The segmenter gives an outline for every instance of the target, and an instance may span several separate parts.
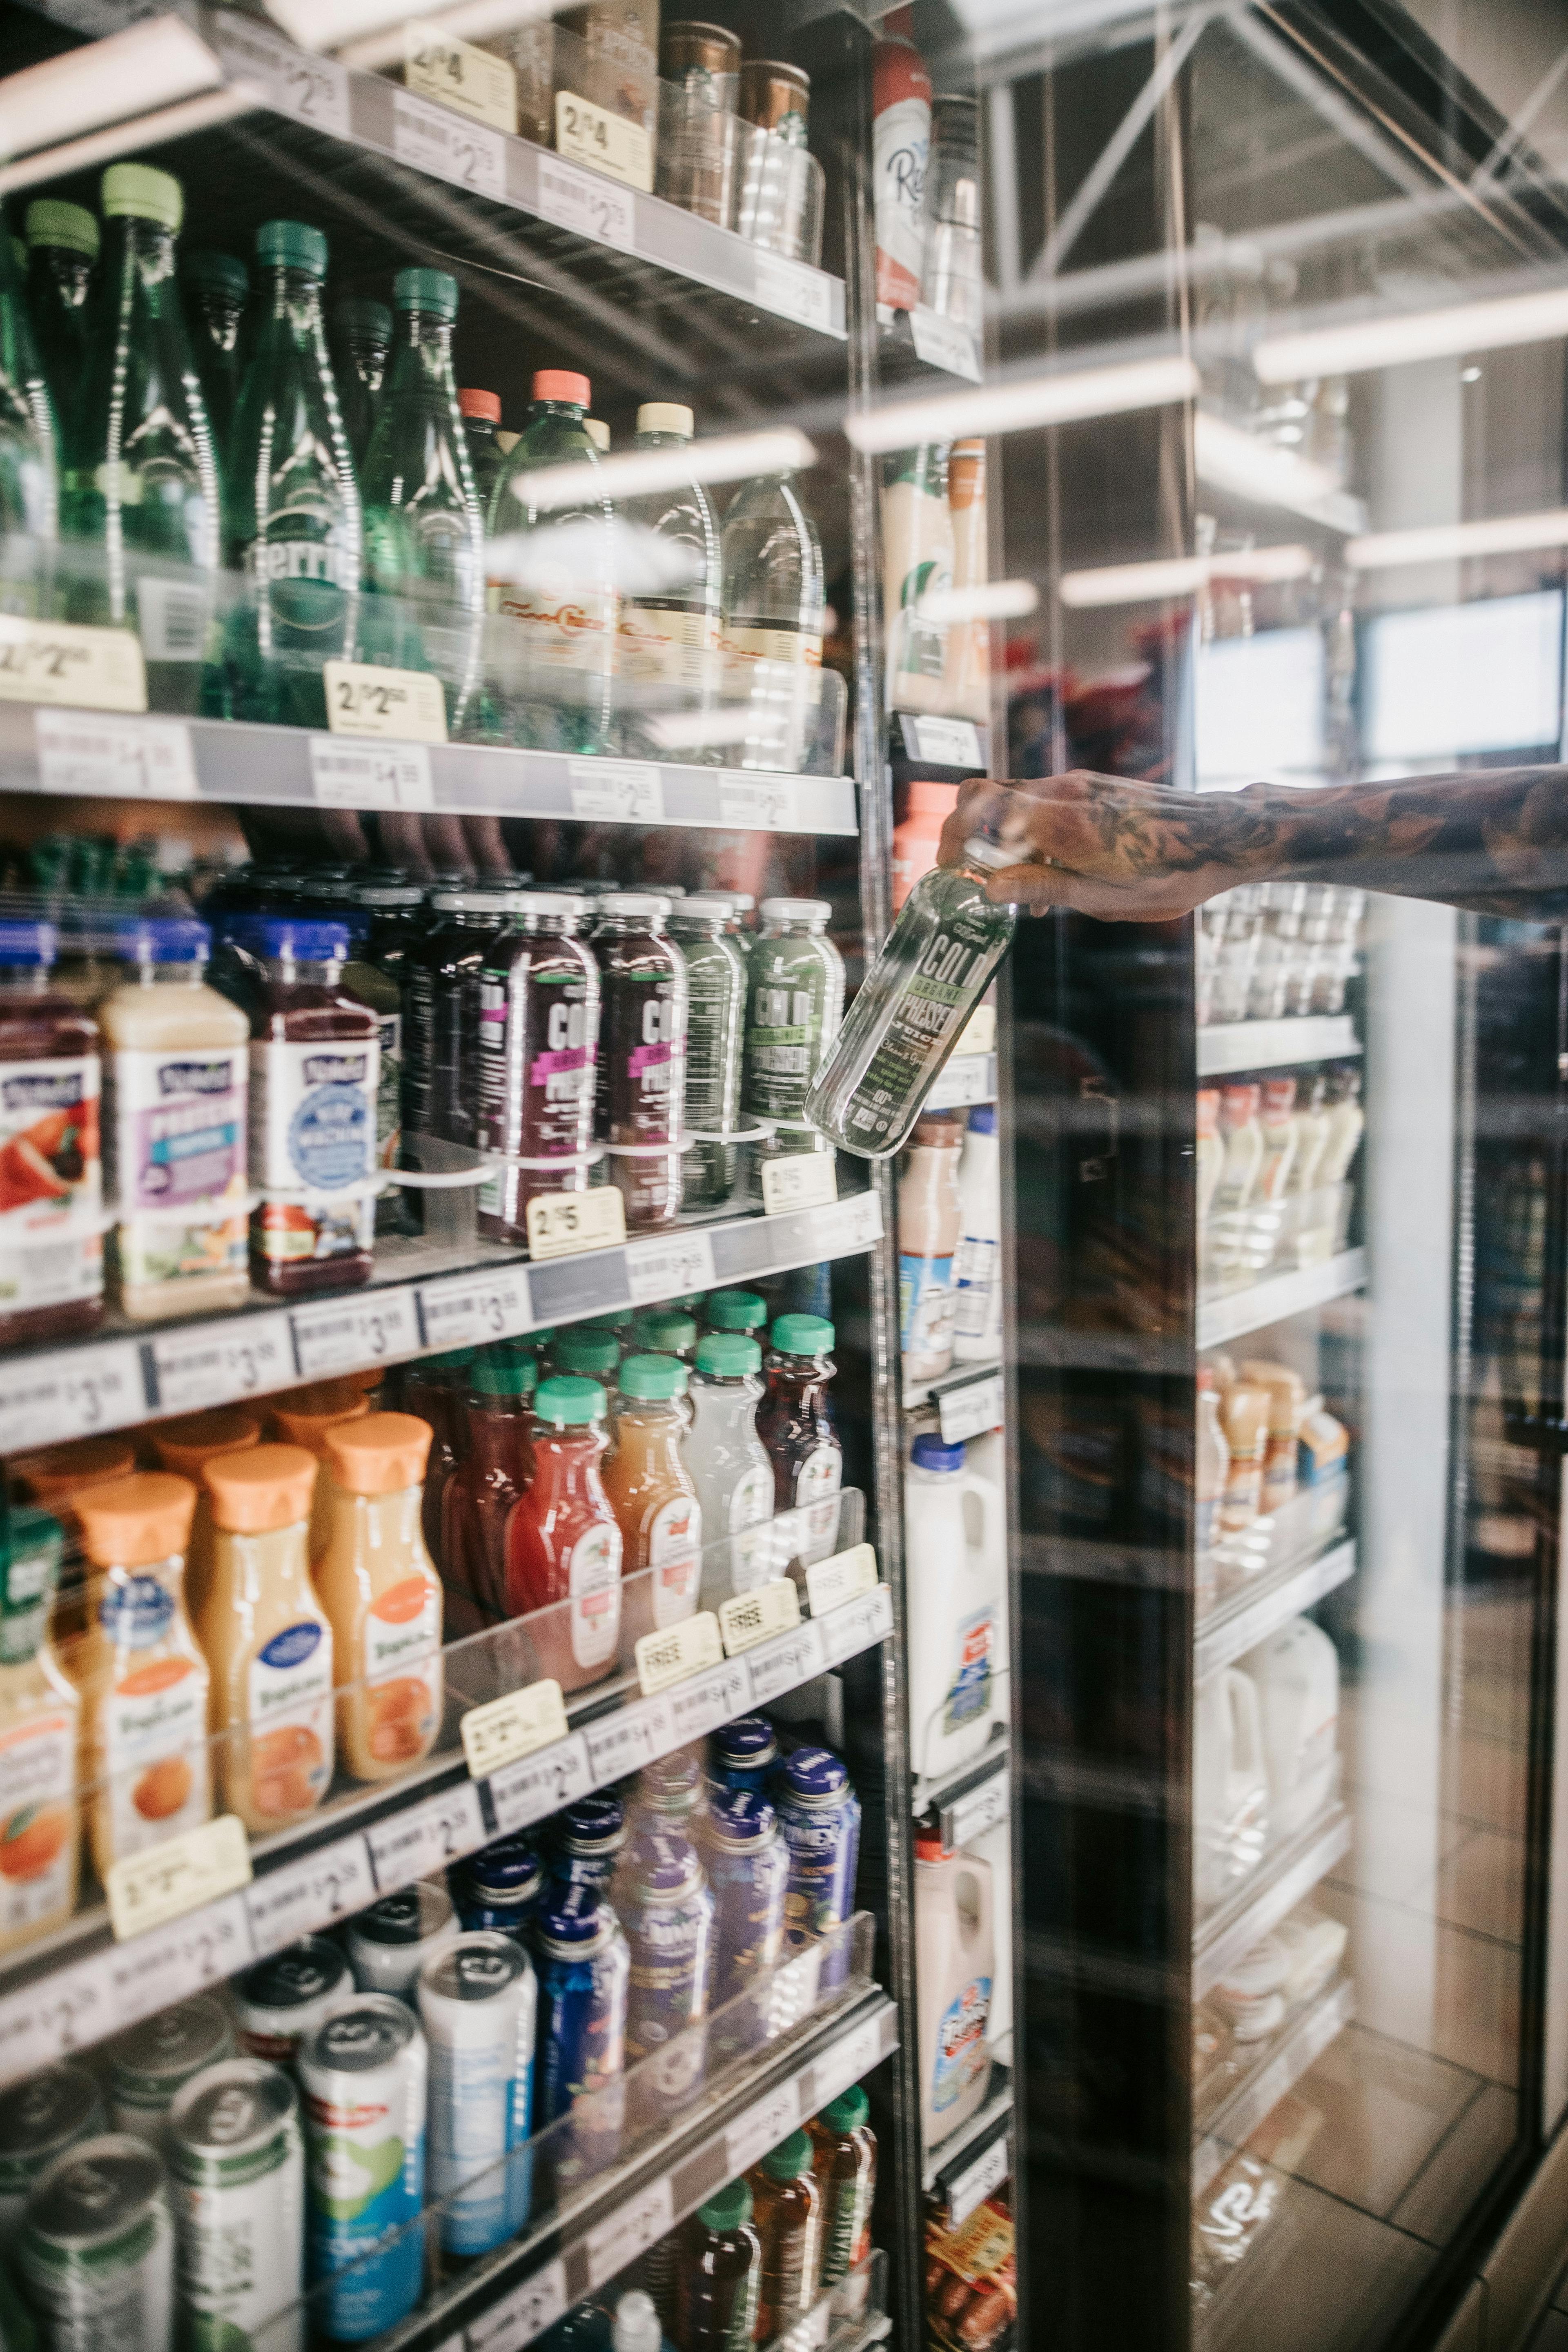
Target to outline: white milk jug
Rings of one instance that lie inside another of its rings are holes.
[[[1332,1792],[1336,1769],[1339,1683],[1337,1653],[1331,1638],[1309,1619],[1298,1618],[1286,1624],[1238,1663],[1258,1690],[1273,1833],[1284,1837],[1301,1830],[1327,1803]]]
[[[992,1875],[988,1864],[967,1852],[944,1849],[938,1836],[923,1832],[917,1838],[914,1901],[922,2141],[928,2150],[948,2137],[985,2102],[990,2074],[989,2023],[994,1967]]]
[[[932,1779],[973,1759],[984,1749],[1006,1704],[1000,1678],[1005,1663],[1006,1571],[1005,1522],[999,1486],[969,1472],[964,1447],[927,1433],[915,1438],[906,1475],[905,1507],[911,1753],[916,1775]]]
[[[1194,1901],[1199,1911],[1214,1907],[1258,1864],[1268,1832],[1268,1791],[1258,1694],[1248,1675],[1226,1667],[1196,1686],[1194,1745]]]

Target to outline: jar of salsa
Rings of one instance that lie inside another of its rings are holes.
[[[101,1318],[103,1283],[100,1124],[100,1058],[98,1024],[49,986],[58,935],[50,922],[0,921],[0,1346],[56,1339],[92,1328]]]

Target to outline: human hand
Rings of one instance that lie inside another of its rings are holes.
[[[937,862],[947,866],[959,861],[966,840],[982,829],[1015,853],[1016,861],[992,873],[986,886],[989,898],[1040,911],[1060,906],[1105,920],[1155,922],[1176,919],[1246,877],[1236,862],[1243,845],[1234,820],[1241,795],[1199,795],[1078,770],[1016,786],[982,779],[966,783],[942,835]]]

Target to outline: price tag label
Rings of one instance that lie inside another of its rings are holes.
[[[560,1683],[548,1678],[466,1711],[459,1728],[471,1777],[478,1781],[499,1769],[567,1736],[567,1720]]]
[[[470,2322],[467,2330],[467,2352],[519,2352],[563,2315],[568,2305],[564,2263],[557,2257]]]
[[[363,1836],[355,1834],[317,1850],[252,1882],[244,1897],[253,1941],[258,1956],[265,1958],[303,1937],[331,1926],[374,1903],[377,1892],[368,1848]]]
[[[881,1201],[874,1191],[866,1191],[837,1202],[832,1221],[825,1220],[825,1238],[836,1254],[846,1254],[870,1246],[882,1237]]]
[[[750,2108],[725,2131],[726,2178],[738,2178],[798,2128],[802,2119],[799,2081],[790,2078]]]
[[[759,251],[755,257],[755,296],[762,307],[820,331],[833,331],[833,282],[826,273],[779,255]]]
[[[492,1773],[489,1783],[490,1801],[500,1833],[506,1834],[533,1825],[589,1792],[596,1784],[584,1736],[576,1734],[527,1759]]]
[[[97,719],[88,714],[40,709],[35,715],[35,731],[41,786],[45,792],[70,794],[178,800],[195,796],[198,787],[189,730],[182,721]]]
[[[1011,2166],[1008,2137],[1005,2131],[951,2181],[948,2190],[948,2227],[958,2228],[1009,2176]]]
[[[957,1053],[964,1056],[978,1055],[989,1056],[994,1053],[996,1042],[996,1011],[994,1005],[982,1003],[976,1006],[958,1041]]]
[[[764,1211],[771,1215],[834,1203],[837,1199],[836,1153],[829,1151],[797,1152],[763,1161],[762,1182]]]
[[[500,133],[453,113],[446,105],[435,106],[405,89],[394,94],[394,150],[399,160],[416,169],[499,201],[506,195],[505,144]]]
[[[626,1240],[624,1198],[615,1185],[605,1185],[583,1193],[537,1195],[527,1203],[526,1220],[531,1257],[541,1260],[618,1245]]]
[[[112,1342],[14,1360],[0,1370],[0,1452],[14,1453],[75,1436],[93,1434],[141,1421],[147,1412],[139,1349],[133,1342]]]
[[[559,91],[555,98],[556,150],[560,155],[636,189],[651,191],[653,184],[653,144],[646,126],[617,115],[571,91]]]
[[[405,35],[405,87],[415,94],[450,108],[509,134],[517,130],[516,75],[509,62],[427,24],[416,21],[406,24]]]
[[[568,761],[573,815],[584,820],[634,824],[658,824],[664,822],[664,801],[661,772],[656,764],[592,759],[577,759]]]
[[[806,1589],[813,1617],[819,1617],[874,1589],[878,1581],[878,1566],[873,1546],[863,1542],[825,1559],[810,1563],[805,1568]]]
[[[348,75],[343,68],[322,58],[304,53],[226,10],[217,16],[212,37],[229,79],[247,84],[264,103],[333,137],[346,139],[351,133]]]
[[[828,1664],[835,1666],[871,1646],[879,1637],[879,1594],[882,1588],[812,1621],[822,1628],[825,1655]]]
[[[372,738],[419,744],[444,743],[447,740],[445,700],[440,680],[432,674],[335,660],[323,664],[329,726],[333,734]]]
[[[826,1659],[820,1620],[807,1619],[790,1633],[778,1636],[748,1654],[755,1705],[764,1706],[826,1670]]]
[[[859,2082],[879,2061],[884,2053],[884,2031],[889,2021],[887,2011],[862,2023],[840,2043],[819,2058],[814,2068],[813,2109],[815,2113],[842,2091]]]
[[[1003,1374],[999,1369],[959,1386],[939,1390],[937,1399],[941,1433],[944,1443],[954,1444],[999,1427],[1005,1419],[1005,1390]]]
[[[254,1956],[243,1896],[234,1892],[220,1900],[207,1904],[177,1926],[153,1932],[115,1949],[109,1958],[113,2000],[121,2024],[129,2024],[225,1979],[249,1964]]]
[[[973,721],[926,715],[902,714],[905,731],[913,733],[917,758],[933,765],[967,768],[983,772],[984,764],[976,727]]]
[[[646,1696],[652,1696],[718,1663],[725,1655],[718,1620],[711,1612],[702,1611],[672,1627],[642,1634],[636,1643],[635,1653],[640,1686]]]
[[[973,382],[980,382],[981,369],[976,339],[969,329],[919,304],[910,314],[912,340],[917,356],[927,364]]]
[[[584,172],[560,156],[539,155],[537,208],[542,217],[569,231],[632,254],[637,250],[633,196],[597,172]]]
[[[721,1603],[719,1617],[725,1654],[731,1658],[777,1634],[790,1631],[800,1622],[799,1593],[795,1584],[786,1577],[767,1582],[733,1597]]]
[[[112,1930],[118,1942],[142,1935],[248,1884],[252,1874],[247,1837],[237,1816],[223,1815],[140,1853],[121,1858],[110,1867],[106,1885]]]
[[[964,1845],[991,1830],[1008,1811],[1010,1781],[1006,1769],[1000,1769],[978,1787],[966,1792],[942,1810],[944,1842],[954,1847]]]
[[[306,1381],[371,1367],[379,1362],[420,1352],[422,1345],[413,1289],[391,1286],[356,1298],[327,1302],[317,1307],[293,1309],[290,1318],[300,1377]]]
[[[146,710],[147,703],[144,667],[140,641],[132,631],[36,621],[0,613],[0,698],[135,713]]]
[[[428,751],[422,744],[403,743],[349,748],[346,738],[310,736],[309,745],[313,794],[319,805],[361,809],[430,810],[436,798]]]
[[[947,1063],[927,1097],[927,1108],[934,1109],[951,1108],[992,1100],[994,1092],[993,1065],[988,1055],[954,1055]]]
[[[525,1269],[509,1266],[420,1286],[419,1301],[427,1347],[440,1350],[481,1344],[523,1332],[534,1324]]]
[[[279,1312],[246,1318],[223,1328],[202,1327],[154,1338],[151,1343],[160,1411],[172,1413],[203,1409],[256,1393],[268,1393],[289,1385],[294,1376],[294,1357],[288,1316]]]
[[[701,1677],[672,1689],[668,1699],[678,1745],[685,1745],[710,1733],[752,1709],[752,1682],[744,1662],[731,1659]]]
[[[676,1745],[668,1705],[661,1699],[625,1708],[587,1727],[584,1732],[594,1787],[601,1787],[647,1765]]]
[[[470,1780],[446,1793],[371,1828],[367,1832],[379,1892],[389,1893],[477,1849],[489,1838],[478,1790]]]
[[[717,1281],[710,1234],[695,1231],[629,1244],[626,1250],[628,1286],[632,1304],[637,1307],[715,1287]]]
[[[800,830],[797,816],[797,797],[794,782],[784,778],[762,778],[724,771],[719,778],[720,824],[726,827],[775,831]]]
[[[673,2195],[671,2177],[666,2173],[622,2203],[617,2211],[586,2235],[587,2284],[592,2293],[627,2266],[673,2227]]]
[[[55,1970],[0,2001],[0,2087],[6,2086],[77,2049],[89,2046],[117,2029],[121,2021],[114,2000],[109,1956],[100,1955],[66,1969]]]

